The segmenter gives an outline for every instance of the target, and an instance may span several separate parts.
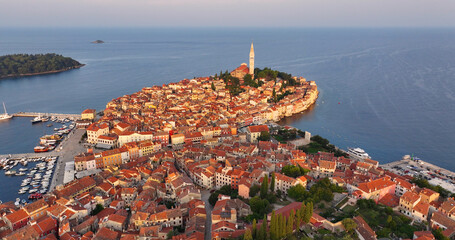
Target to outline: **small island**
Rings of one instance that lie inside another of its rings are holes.
[[[79,68],[85,65],[71,58],[60,55],[53,53],[49,53],[47,54],[14,54],[10,55],[0,56],[0,79],[14,77],[18,77],[38,75],[45,74],[56,73]]]
[[[97,40],[90,43],[101,44],[105,42],[101,40]]]

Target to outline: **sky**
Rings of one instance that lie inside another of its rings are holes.
[[[0,0],[0,27],[148,27],[455,27],[455,0]]]

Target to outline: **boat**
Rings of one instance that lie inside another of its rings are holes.
[[[28,191],[24,190],[20,190],[19,189],[18,194],[24,194]]]
[[[2,114],[0,114],[0,121],[3,120],[11,119],[13,116],[8,114],[6,108],[4,101],[3,103],[4,113]]]
[[[37,123],[42,122],[43,119],[40,115],[40,113],[38,116],[31,120],[32,125],[33,124]]]
[[[34,149],[35,154],[36,153],[47,152],[50,150],[46,147],[40,146],[36,146]]]
[[[35,189],[30,189],[32,190],[29,190],[30,195],[31,193],[35,193],[39,190]]]
[[[16,171],[14,170],[10,170],[6,172],[5,171],[5,175],[12,175],[16,174]]]
[[[19,172],[14,175],[16,176],[22,176],[26,174],[23,172]]]
[[[19,171],[27,171],[29,169],[25,168],[20,168]]]
[[[348,148],[348,154],[351,156],[356,157],[362,159],[370,159],[370,157],[363,149],[359,148]]]
[[[41,193],[34,193],[36,194],[31,194],[27,197],[30,199],[38,199],[43,197]],[[37,192],[36,188],[35,190],[34,188],[35,192]]]
[[[46,127],[52,127],[54,125],[51,123],[46,125],[48,126]]]

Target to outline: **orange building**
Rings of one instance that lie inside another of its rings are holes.
[[[121,153],[119,149],[114,149],[112,150],[108,150],[101,153],[104,167],[106,167],[118,165],[122,164],[122,162]]]

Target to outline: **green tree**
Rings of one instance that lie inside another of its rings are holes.
[[[270,189],[273,193],[275,190],[275,174],[273,171],[270,185]]]
[[[214,206],[218,200],[219,193],[217,192],[215,192],[210,195],[208,200],[211,205]]]
[[[262,199],[256,196],[250,199],[249,202],[250,207],[253,213],[253,217],[256,218],[258,218],[263,215],[268,213],[271,209],[271,206],[268,200],[266,199]]]
[[[277,235],[278,230],[277,221],[277,216],[275,215],[275,211],[273,210],[271,215],[270,230],[269,228],[270,235],[270,239],[273,240],[277,240],[278,238],[278,233]]]
[[[268,187],[268,177],[269,176],[265,175],[262,182],[261,186],[260,195],[261,199],[265,199],[267,197]]]
[[[442,230],[443,229],[439,228],[437,229],[432,229],[432,233],[437,240],[449,240],[449,238],[443,235]]]
[[[270,133],[267,131],[262,131],[259,137],[258,138],[259,141],[270,141],[271,137]]]
[[[275,88],[273,88],[272,97],[272,101],[276,103],[277,101],[277,96]]]
[[[347,232],[351,233],[356,229],[357,225],[353,219],[349,218],[346,218],[342,220],[342,223]]]
[[[305,205],[302,201],[302,204],[300,208],[296,210],[295,219],[295,224],[298,229],[303,221],[303,218],[305,209]]]
[[[256,196],[258,192],[259,192],[261,188],[260,186],[255,184],[256,185],[253,185],[250,189],[249,196],[252,197]]]
[[[104,210],[104,206],[101,204],[97,204],[95,207],[95,208],[91,213],[92,217],[94,215],[96,215],[103,210]]]
[[[216,89],[214,83],[212,81],[211,86],[211,88],[214,92]]]
[[[258,239],[261,240],[266,240],[267,238],[267,224],[268,224],[267,220],[267,216],[265,214],[264,216],[261,227],[260,228],[259,235]]]
[[[309,223],[310,220],[312,216],[313,212],[313,204],[312,202],[308,202],[305,207],[304,210],[303,218],[302,219],[304,223]]]
[[[308,193],[302,185],[299,184],[294,186],[290,187],[287,192],[289,197],[297,201],[302,201],[307,197]]]
[[[286,235],[286,228],[287,226],[286,221],[286,217],[281,214],[280,215],[280,239],[284,238]]]
[[[252,235],[253,239],[256,239],[257,235],[257,223],[256,219],[253,219],[252,228]]]
[[[291,210],[291,212],[287,220],[287,222],[286,235],[289,236],[293,233],[294,227],[294,222],[295,214],[294,210]]]
[[[245,233],[243,239],[244,240],[253,240],[253,237],[251,232],[249,228],[248,227],[245,231]]]

